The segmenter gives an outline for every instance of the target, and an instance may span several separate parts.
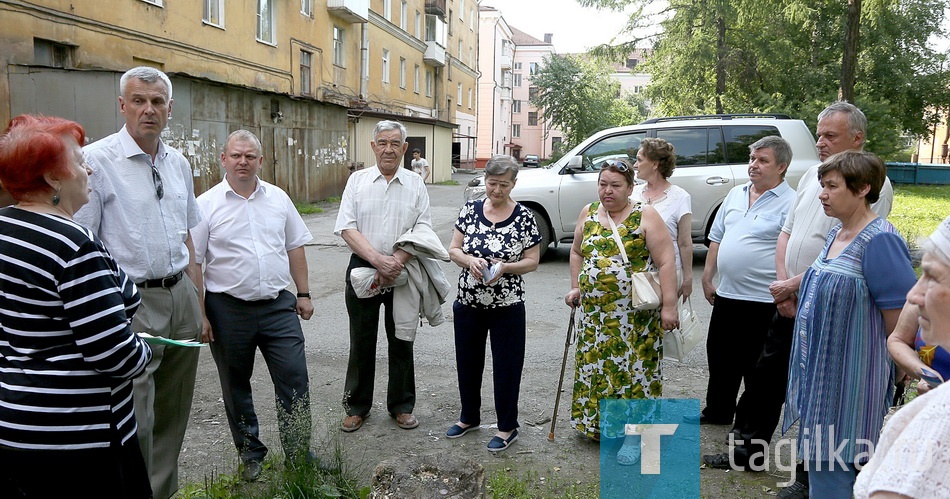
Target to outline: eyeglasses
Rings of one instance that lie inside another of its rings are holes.
[[[612,167],[616,169],[621,173],[625,173],[629,171],[629,166],[625,162],[618,160],[608,160],[604,162],[604,167]]]
[[[158,199],[162,199],[164,194],[163,182],[159,173],[156,166],[150,164],[152,172],[153,182],[155,185],[155,189]]]

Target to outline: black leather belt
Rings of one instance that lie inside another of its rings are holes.
[[[183,276],[183,271],[179,271],[178,273],[162,278],[146,280],[140,283],[136,283],[137,286],[141,288],[170,288],[179,282]]]

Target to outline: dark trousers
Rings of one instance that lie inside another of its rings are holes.
[[[481,309],[461,304],[457,300],[453,307],[457,366],[461,404],[460,421],[468,425],[480,425],[481,388],[485,362],[486,342],[490,334],[495,408],[499,431],[508,432],[518,428],[518,402],[524,362],[526,337],[526,318],[524,302],[501,308]]]
[[[311,420],[309,386],[303,333],[296,311],[296,297],[285,289],[273,300],[244,301],[222,293],[206,293],[205,303],[207,315],[212,327],[214,339],[210,346],[219,374],[227,417],[234,442],[243,461],[262,461],[268,452],[259,438],[259,427],[252,397],[251,378],[257,348],[261,351],[274,385],[281,442],[286,456],[293,458],[309,451]]]
[[[369,413],[372,406],[375,376],[375,367],[380,306],[385,306],[384,319],[388,348],[389,365],[388,374],[387,407],[390,414],[411,413],[416,405],[413,353],[413,342],[401,340],[395,337],[395,328],[392,310],[393,303],[391,291],[366,299],[358,298],[350,281],[350,270],[357,267],[372,267],[369,263],[353,254],[346,275],[345,303],[349,319],[350,350],[344,389],[343,403],[346,414],[364,416]]]
[[[78,497],[90,497],[110,499],[144,499],[153,497],[144,459],[137,438],[131,438],[124,445],[117,443],[108,448],[76,450],[22,450],[0,446],[0,497],[7,499],[29,498],[34,499],[52,499]]]
[[[736,438],[744,441],[743,445],[736,446],[734,450],[736,463],[745,465],[754,454],[765,452],[779,421],[786,391],[793,330],[795,318],[786,318],[775,312],[761,352],[750,376],[746,378],[745,390],[741,396],[737,405],[735,424],[732,430]],[[755,464],[760,464],[763,457],[756,457]],[[752,440],[763,440],[765,444],[753,443]]]
[[[707,341],[707,350],[709,369],[706,406],[702,413],[710,420],[717,423],[731,423],[736,413],[737,397],[741,382],[745,380],[748,387],[776,310],[775,304],[731,299],[716,295],[711,316]]]

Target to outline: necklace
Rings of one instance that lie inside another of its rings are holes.
[[[647,205],[652,205],[665,199],[669,192],[671,185],[667,187],[660,192],[651,197],[647,193],[650,187],[651,186],[647,185],[642,192],[640,197]]]
[[[630,204],[629,198],[626,204],[620,209],[612,213],[605,207],[604,208],[605,213],[609,216],[608,217],[612,220],[616,221],[614,218],[615,214],[622,214]]]

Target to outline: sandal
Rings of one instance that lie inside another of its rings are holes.
[[[621,448],[617,453],[616,458],[617,463],[622,466],[631,466],[636,464],[640,461],[641,453],[639,444],[630,444],[624,443]]]

